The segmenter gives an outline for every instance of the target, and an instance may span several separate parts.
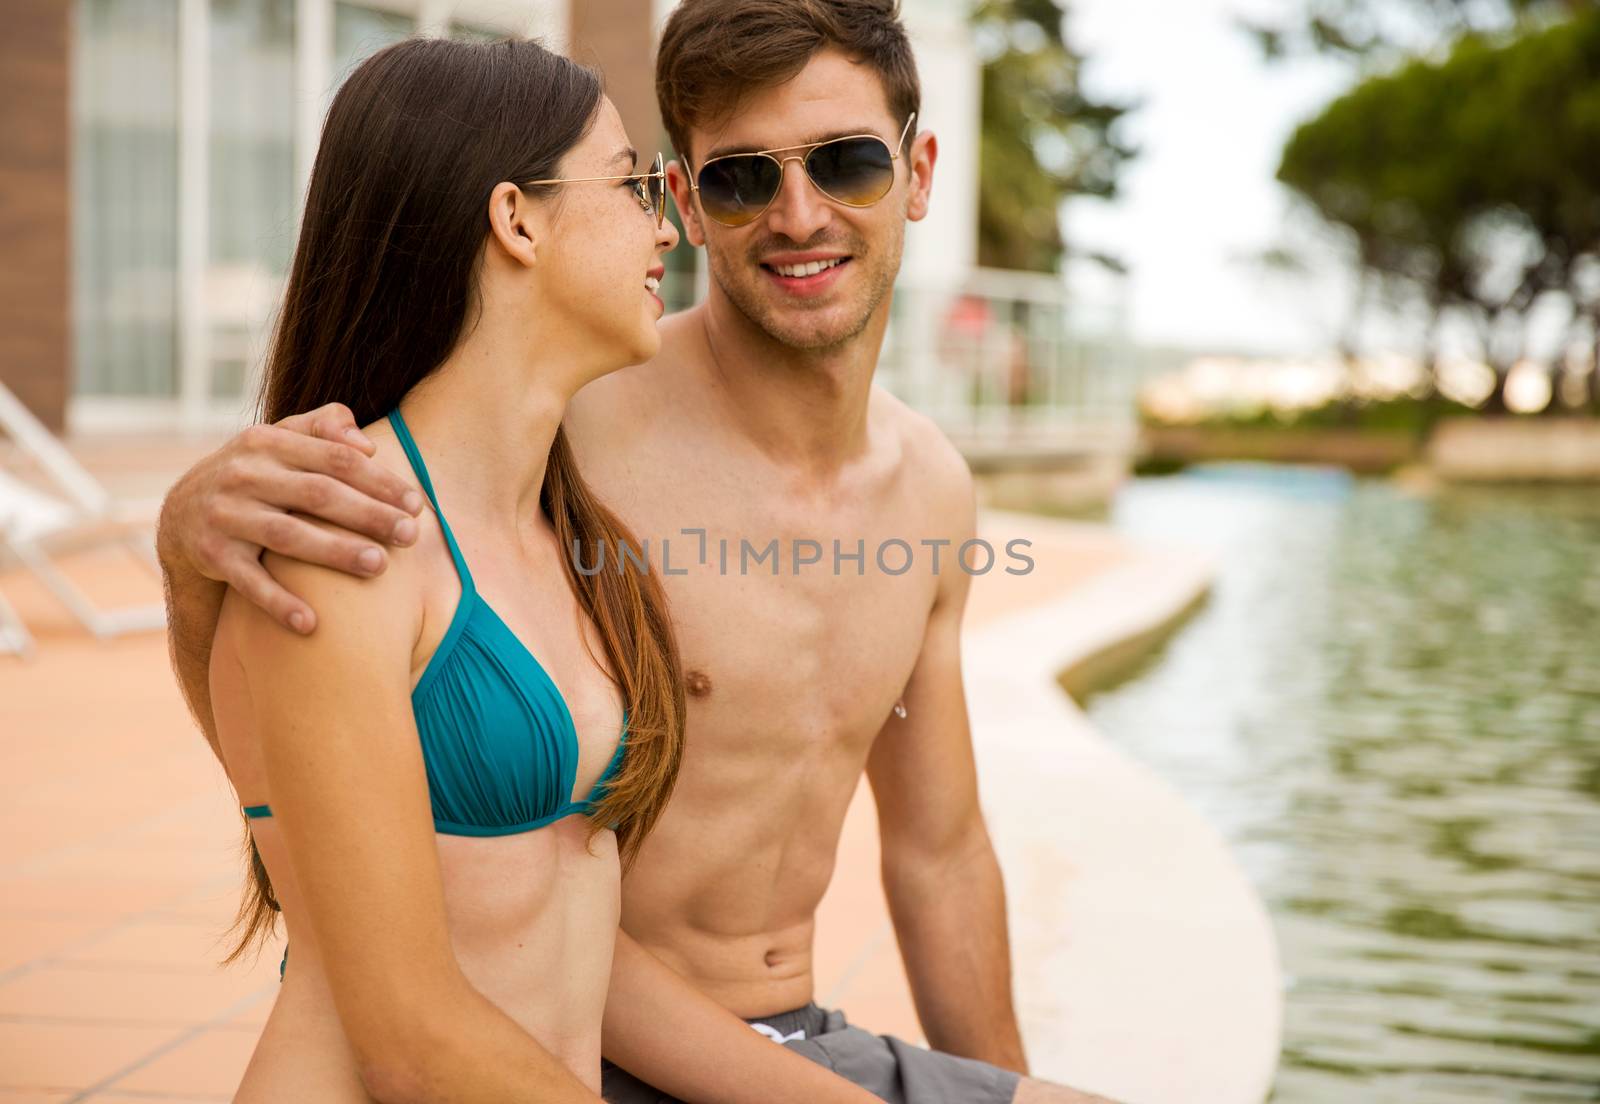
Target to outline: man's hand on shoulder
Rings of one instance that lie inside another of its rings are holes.
[[[407,546],[415,541],[422,498],[404,479],[374,459],[376,447],[356,426],[352,411],[336,402],[273,424],[251,425],[188,471],[165,497],[158,530],[158,551],[174,593],[203,579],[228,584],[288,628],[308,634],[315,627],[316,614],[304,601],[279,584],[260,562],[264,550],[357,575],[377,575],[387,566],[384,545]],[[312,525],[305,517],[321,518],[327,526]]]

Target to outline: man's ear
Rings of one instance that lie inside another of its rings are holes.
[[[684,235],[693,247],[704,247],[705,237],[698,210],[694,202],[694,193],[690,186],[687,173],[678,160],[674,159],[665,166],[667,185],[671,191],[684,227]]]
[[[911,175],[911,188],[907,204],[907,218],[911,221],[920,221],[926,217],[930,200],[934,167],[938,154],[937,137],[931,130],[921,132],[912,139],[907,157]]]
[[[544,232],[544,211],[529,195],[510,182],[501,182],[492,190],[487,209],[491,231],[490,240],[509,261],[529,268],[535,263],[538,243]]]

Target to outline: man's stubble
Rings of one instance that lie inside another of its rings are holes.
[[[749,284],[724,277],[737,266],[745,266],[744,271],[754,271],[757,267],[750,259],[731,260],[708,241],[707,255],[711,276],[732,305],[753,325],[778,344],[794,350],[820,354],[831,352],[851,343],[866,330],[883,301],[892,291],[902,258],[905,223],[900,221],[898,231],[879,254],[862,247],[843,250],[851,255],[850,266],[861,266],[854,279],[866,285],[855,301],[855,306],[838,325],[820,332],[807,317],[807,312],[774,310],[771,303]],[[807,248],[825,248],[836,243],[810,243]],[[799,325],[784,325],[797,320]]]

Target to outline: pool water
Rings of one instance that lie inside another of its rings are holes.
[[[1217,549],[1222,567],[1212,596],[1191,622],[1129,680],[1089,698],[1090,718],[1112,741],[1174,783],[1224,834],[1273,915],[1287,985],[1283,1050],[1273,1102],[1600,1101],[1600,489],[1447,489],[1424,493],[1320,469],[1219,465],[1127,484],[1112,507],[1112,523],[1131,536]]]

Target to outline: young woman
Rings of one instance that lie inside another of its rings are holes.
[[[575,571],[573,545],[615,553],[630,534],[585,488],[559,427],[568,398],[590,379],[655,355],[660,257],[678,238],[663,216],[662,165],[640,175],[619,118],[594,73],[525,40],[483,44],[411,39],[377,53],[353,73],[330,106],[281,317],[268,361],[263,416],[269,422],[335,401],[351,407],[376,458],[411,483],[424,509],[383,573],[363,579],[268,553],[269,569],[320,613],[313,633],[292,633],[235,592],[224,601],[209,676],[221,750],[250,827],[253,861],[240,952],[267,934],[281,908],[289,943],[281,991],[238,1092],[239,1101],[598,1100],[602,1017],[616,942],[621,874],[666,803],[680,763],[685,705],[667,613],[656,579],[638,570]],[[780,1074],[836,1080],[844,1100],[859,1091],[756,1034],[701,998],[685,1015],[722,1018],[723,1038]],[[327,509],[343,485],[306,474],[298,500]],[[284,525],[321,524],[289,513]]]

